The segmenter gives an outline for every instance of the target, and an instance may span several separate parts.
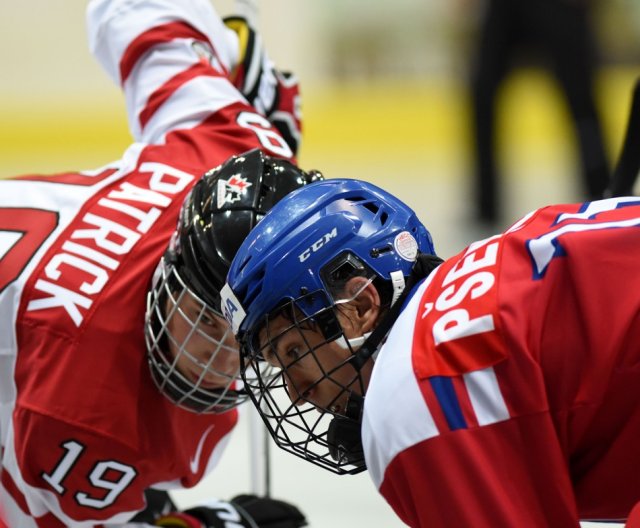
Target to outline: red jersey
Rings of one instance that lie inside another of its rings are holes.
[[[2,457],[0,504],[10,526],[50,528],[101,525],[123,525],[145,506],[143,491],[151,487],[163,489],[193,486],[214,467],[237,419],[236,410],[220,415],[197,415],[175,406],[158,392],[149,374],[144,337],[145,301],[151,278],[175,228],[181,203],[197,178],[232,155],[260,146],[270,155],[292,158],[291,151],[265,118],[257,113],[227,79],[238,55],[237,37],[221,22],[208,0],[174,1],[93,0],[87,11],[91,49],[113,79],[123,87],[134,143],[119,161],[97,170],[46,177],[30,176],[0,182],[0,354],[0,434]]]
[[[640,497],[640,343],[640,198],[618,198],[582,204],[546,207],[532,213],[503,234],[475,243],[440,266],[413,291],[378,357],[366,396],[363,435],[367,464],[375,484],[403,521],[414,527],[577,527],[582,519],[624,520]]]

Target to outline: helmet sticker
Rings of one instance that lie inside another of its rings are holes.
[[[245,190],[252,185],[247,179],[241,176],[235,175],[228,180],[224,180],[220,179],[217,183],[217,204],[218,208],[222,208],[225,203],[231,204],[240,200]]]
[[[225,285],[220,292],[221,300],[221,306],[223,315],[233,330],[236,335],[242,322],[245,318],[246,314],[241,304],[228,284]]]
[[[407,231],[403,231],[397,235],[394,240],[394,248],[398,255],[404,260],[412,262],[416,260],[418,249],[418,245],[416,240],[411,233]]]

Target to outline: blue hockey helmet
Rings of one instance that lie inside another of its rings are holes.
[[[296,190],[274,207],[257,228],[252,231],[241,246],[230,268],[227,280],[227,295],[224,300],[223,313],[232,324],[239,338],[246,334],[261,318],[285,299],[295,299],[310,292],[327,291],[343,265],[366,266],[378,279],[391,281],[395,272],[408,277],[418,252],[435,254],[431,236],[412,209],[393,195],[368,182],[352,179],[328,179]],[[311,316],[326,306],[322,296],[318,296],[313,302],[306,302],[302,307],[305,314]],[[350,257],[356,257],[350,265]]]
[[[301,458],[336,473],[357,473],[365,468],[360,439],[360,417],[371,360],[378,337],[357,336],[348,338],[339,316],[342,305],[355,299],[346,284],[353,278],[366,285],[373,283],[380,295],[380,309],[390,308],[400,294],[419,254],[435,254],[430,234],[409,207],[391,194],[367,182],[348,179],[333,179],[311,184],[292,192],[273,208],[243,242],[233,261],[221,296],[223,313],[234,329],[241,346],[241,375],[251,398],[277,445]],[[281,345],[290,330],[301,338],[302,346]],[[265,378],[260,366],[266,358],[276,369]],[[335,343],[341,352],[329,358],[325,344]],[[299,374],[305,366],[312,365],[312,374],[301,382]],[[285,358],[278,351],[280,345],[286,347]],[[320,391],[329,396],[319,401]],[[318,330],[313,339],[307,332]],[[328,393],[320,387],[331,387]],[[284,327],[277,326],[284,320]]]

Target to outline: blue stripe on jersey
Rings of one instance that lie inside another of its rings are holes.
[[[463,429],[469,428],[462,413],[457,396],[454,389],[452,381],[449,377],[441,376],[435,376],[428,379],[446,418],[450,430]]]

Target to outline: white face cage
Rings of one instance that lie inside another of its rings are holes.
[[[242,382],[239,377],[239,352],[231,330],[222,316],[216,313],[188,288],[173,266],[163,258],[157,268],[152,287],[148,294],[145,327],[145,334],[149,363],[153,379],[161,393],[178,406],[197,413],[220,413],[230,410],[246,400],[249,396],[242,388]]]

